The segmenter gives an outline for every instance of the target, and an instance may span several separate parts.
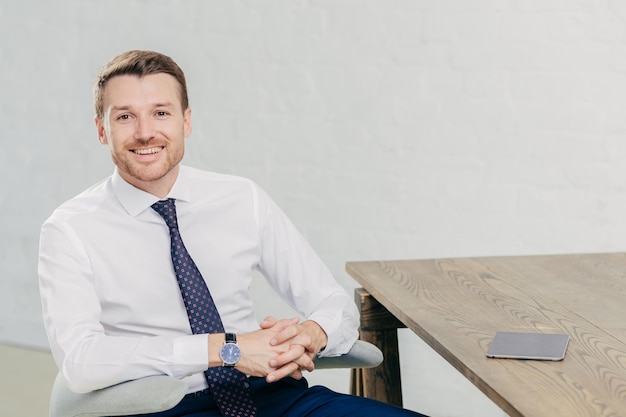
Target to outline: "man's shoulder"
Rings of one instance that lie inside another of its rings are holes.
[[[191,180],[202,180],[206,181],[227,182],[232,182],[236,183],[240,182],[251,183],[253,181],[248,178],[241,176],[200,169],[188,166],[180,166],[184,173],[187,178]]]
[[[187,181],[191,183],[193,187],[198,187],[205,190],[212,189],[216,191],[216,189],[226,190],[231,189],[243,189],[252,190],[257,188],[257,184],[251,179],[241,176],[205,170],[185,166],[180,168],[182,168]]]
[[[79,214],[92,212],[98,209],[102,204],[111,199],[112,193],[110,184],[111,180],[111,176],[102,180],[76,195],[63,203],[55,209],[50,218],[53,219],[67,219]]]
[[[250,207],[257,207],[261,200],[265,199],[266,193],[253,179],[237,175],[216,172],[187,167],[185,167],[183,172],[193,200],[197,202],[211,202],[220,201],[231,205],[235,201],[239,204],[250,205]]]

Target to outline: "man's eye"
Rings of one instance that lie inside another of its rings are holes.
[[[131,117],[127,114],[123,114],[119,116],[118,115],[118,120],[127,120]]]
[[[156,114],[158,117],[164,117],[168,115],[169,114],[165,111],[157,111]]]

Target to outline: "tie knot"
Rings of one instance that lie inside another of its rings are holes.
[[[162,200],[158,201],[151,206],[159,215],[163,218],[170,229],[174,229],[178,228],[177,224],[177,220],[175,204],[175,199],[170,198],[166,200]]]

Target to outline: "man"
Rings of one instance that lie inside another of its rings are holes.
[[[39,270],[44,319],[53,355],[70,388],[80,393],[151,375],[167,374],[187,381],[190,394],[176,407],[160,416],[223,415],[268,416],[411,415],[415,413],[361,398],[338,394],[321,387],[308,387],[301,370],[314,370],[313,357],[345,354],[357,338],[358,314],[353,302],[279,208],[255,183],[243,178],[202,171],[181,165],[185,140],[193,131],[184,73],[171,58],[152,51],[129,51],[114,58],[100,71],[94,87],[95,121],[99,142],[109,147],[115,167],[113,175],[60,206],[42,226]],[[282,298],[306,320],[269,318],[257,325],[249,291],[254,269],[260,271]]]

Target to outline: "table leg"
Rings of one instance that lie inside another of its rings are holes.
[[[384,354],[384,362],[376,368],[353,370],[351,376],[351,390],[353,394],[370,398],[396,405],[402,406],[402,394],[397,331],[397,329],[406,327],[366,291],[362,288],[356,288],[355,293],[355,299],[361,315],[360,338],[379,347]]]

